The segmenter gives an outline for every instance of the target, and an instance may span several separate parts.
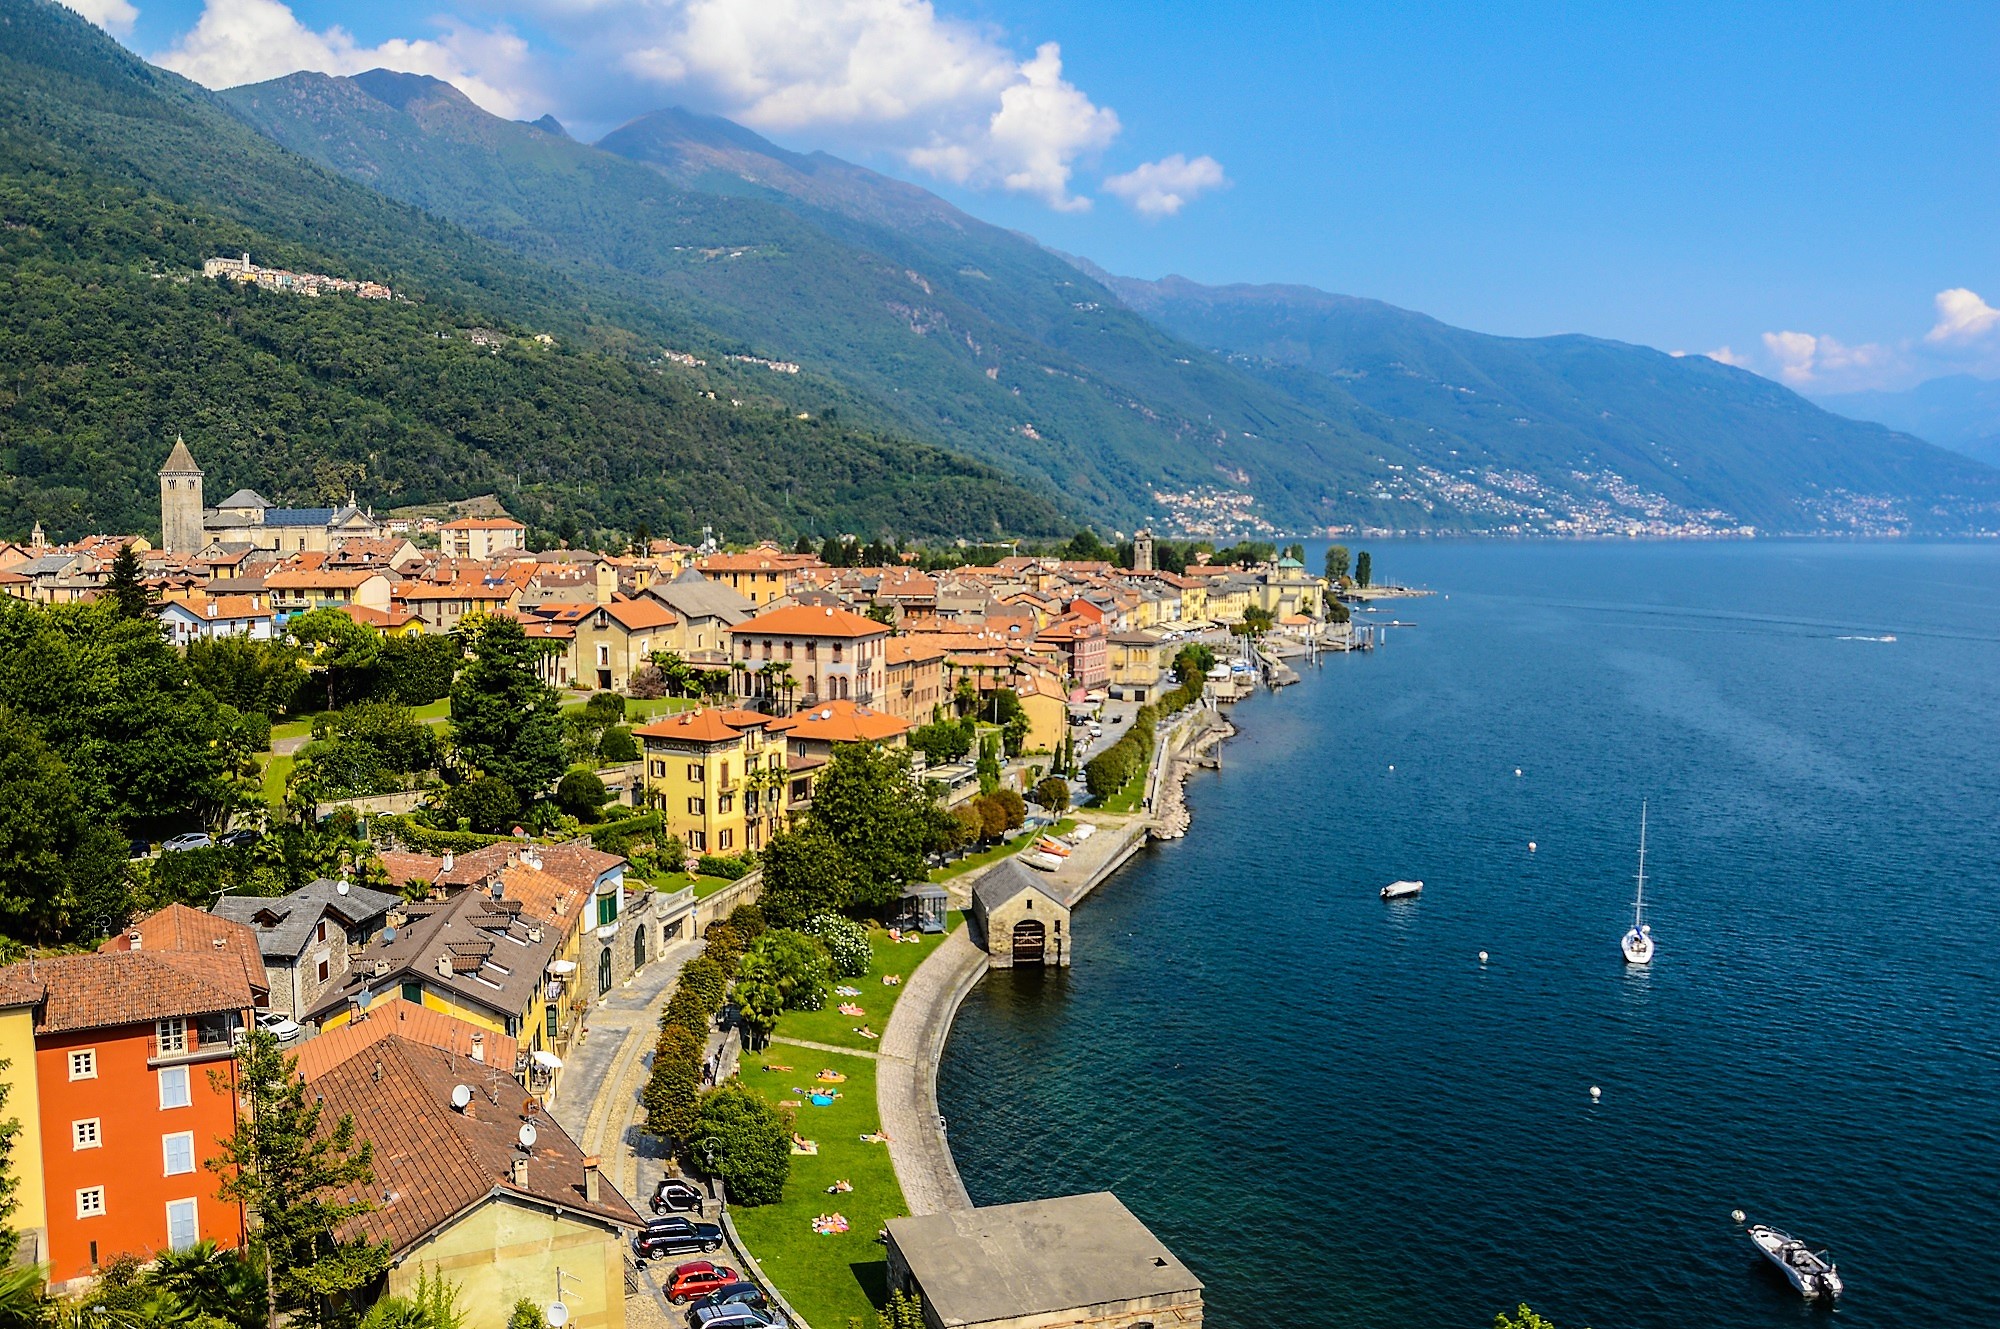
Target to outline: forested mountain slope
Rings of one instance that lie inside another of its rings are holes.
[[[1384,303],[1291,286],[1208,287],[1174,277],[1152,282],[1101,275],[1122,301],[1184,338],[1222,353],[1307,401],[1329,394],[1418,425],[1429,435],[1425,461],[1444,475],[1469,478],[1492,473],[1491,487],[1539,507],[1579,509],[1633,492],[1725,526],[1740,521],[1770,532],[1917,530],[1947,533],[2000,528],[2000,473],[1893,430],[1832,415],[1771,380],[1698,356],[1677,357],[1639,346],[1586,337],[1504,338],[1470,332]]]
[[[97,29],[44,0],[0,0],[0,305],[0,365],[0,536],[22,537],[36,519],[57,539],[99,529],[157,530],[156,468],[178,432],[224,486],[255,486],[275,501],[319,502],[354,491],[379,505],[496,492],[543,532],[696,532],[707,522],[736,537],[808,530],[941,535],[1053,532],[1071,521],[1049,498],[944,450],[862,427],[866,411],[835,387],[722,363],[700,372],[657,362],[657,349],[685,334],[681,311],[554,269],[320,169],[254,132],[210,94],[125,52]],[[258,263],[390,283],[406,300],[305,299],[189,277],[207,256],[250,250]],[[797,411],[798,397],[816,395],[849,412]]]

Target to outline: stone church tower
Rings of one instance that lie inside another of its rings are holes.
[[[167,552],[191,555],[199,552],[206,543],[203,524],[202,472],[178,434],[174,447],[159,473],[160,483],[162,546]]]
[[[1155,571],[1154,554],[1154,537],[1150,531],[1142,530],[1137,532],[1134,538],[1134,571],[1148,573]]]

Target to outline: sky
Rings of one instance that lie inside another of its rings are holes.
[[[448,78],[489,110],[520,119],[550,113],[588,140],[645,111],[676,104],[728,116],[795,150],[823,149],[929,187],[969,212],[1131,276],[1182,275],[1202,282],[1286,282],[1386,300],[1478,331],[1525,336],[1580,332],[1726,359],[1813,395],[1902,387],[1952,372],[2000,378],[2000,3],[1604,3],[1093,0],[343,0],[69,0],[138,53],[216,88],[309,68],[347,74],[379,65]]]

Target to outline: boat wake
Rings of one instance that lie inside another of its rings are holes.
[[[1893,643],[1897,641],[1897,637],[1891,634],[1877,636],[1863,635],[1840,635],[1836,640],[1878,643]]]

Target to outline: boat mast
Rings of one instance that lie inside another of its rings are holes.
[[[1635,903],[1635,915],[1634,930],[1638,929],[1642,924],[1644,875],[1646,843],[1647,803],[1642,799],[1642,818],[1641,839],[1639,849],[1637,897]]]

